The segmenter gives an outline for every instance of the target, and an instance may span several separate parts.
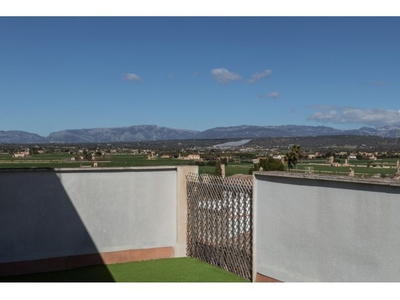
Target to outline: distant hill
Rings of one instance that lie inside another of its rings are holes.
[[[47,142],[46,138],[35,134],[22,131],[0,131],[0,143],[18,144],[19,143],[45,143]]]
[[[374,136],[396,138],[400,138],[400,126],[387,126],[375,129],[366,127],[355,130],[341,130],[323,126],[283,125],[285,126],[257,126],[247,125],[227,127],[219,127],[210,129],[203,131],[197,131],[182,129],[174,129],[152,125],[138,125],[138,126],[107,128],[65,130],[52,133],[47,137],[43,137],[36,134],[20,131],[0,131],[0,143],[95,143],[149,141],[162,140],[210,139],[231,139],[236,138],[245,139],[275,137],[298,137],[321,136],[345,135]]]
[[[164,127],[160,127],[153,125],[142,125],[140,126],[136,126],[112,128],[83,129],[79,130],[67,130],[51,133],[47,139],[51,143],[90,143],[95,142],[99,143],[106,142],[124,142],[141,141],[164,140],[176,140],[191,139],[198,131],[176,129],[172,129]]]
[[[330,135],[338,135],[343,134],[343,131],[329,127],[321,126],[299,126],[295,125],[275,126],[257,126],[241,125],[243,126],[223,127],[219,127],[211,129],[201,132],[196,135],[196,138],[205,138],[209,139],[220,138],[251,138],[274,137],[294,137],[307,136]]]

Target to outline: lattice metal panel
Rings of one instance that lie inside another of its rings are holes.
[[[250,280],[252,279],[252,180],[236,178],[224,178],[216,176],[204,175],[190,173],[186,175],[187,181],[187,188],[188,202],[187,255],[217,266]]]

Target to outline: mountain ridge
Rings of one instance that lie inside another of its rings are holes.
[[[325,126],[289,125],[271,126],[243,125],[223,127],[216,127],[201,131],[182,129],[176,129],[154,125],[135,125],[130,126],[107,128],[75,129],[64,130],[50,133],[46,138],[37,134],[18,130],[5,131],[0,131],[0,143],[95,143],[118,142],[131,142],[144,141],[167,140],[204,139],[223,139],[246,138],[285,137],[299,137],[316,136],[339,135],[373,135],[383,137],[396,138],[400,138],[400,126],[387,126],[378,128],[362,127],[358,129],[344,130],[337,129]]]

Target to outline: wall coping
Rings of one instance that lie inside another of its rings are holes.
[[[142,167],[92,167],[70,168],[18,168],[0,169],[0,173],[26,172],[45,172],[70,173],[77,172],[75,173],[88,172],[126,172],[133,171],[131,172],[138,171],[169,171],[174,170],[175,172],[179,168],[185,166],[144,166]]]
[[[393,179],[387,178],[367,178],[346,176],[330,175],[318,174],[296,173],[292,172],[272,171],[257,171],[252,173],[255,178],[268,177],[294,178],[298,179],[315,180],[337,182],[358,183],[363,184],[387,186],[393,186],[400,187],[400,180]]]

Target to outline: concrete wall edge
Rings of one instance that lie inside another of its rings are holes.
[[[392,186],[396,186],[396,187],[400,186],[400,181],[393,179],[368,178],[355,177],[330,175],[316,174],[297,173],[291,172],[269,171],[260,172],[258,171],[253,173],[254,179],[255,180],[264,178],[267,179],[271,177],[292,178],[310,180],[315,180],[335,182],[342,182],[355,183],[375,185]]]

